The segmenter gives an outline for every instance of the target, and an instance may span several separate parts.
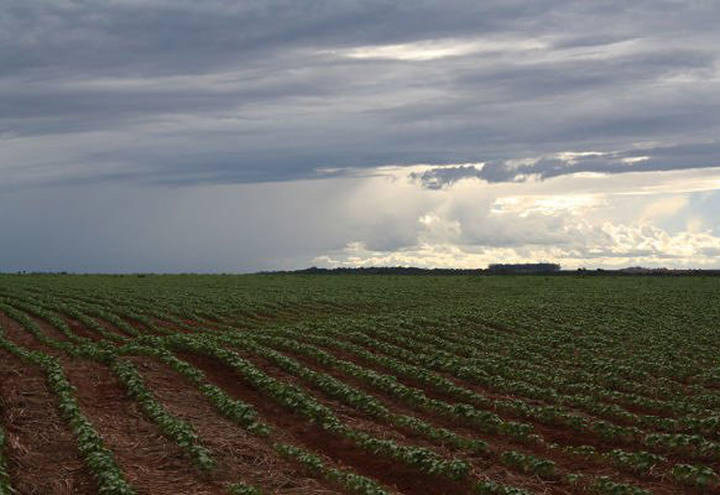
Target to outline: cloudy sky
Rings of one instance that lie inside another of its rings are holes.
[[[257,0],[0,0],[0,270],[143,271],[248,271],[316,266],[396,265],[482,267],[492,262],[555,261],[568,268],[629,266],[720,267],[720,3],[709,1],[525,1]]]

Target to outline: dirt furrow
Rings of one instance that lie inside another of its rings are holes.
[[[104,440],[105,444],[113,453],[128,482],[137,490],[138,495],[174,495],[180,493],[199,495],[211,495],[224,493],[223,489],[203,478],[179,446],[167,440],[156,426],[145,418],[135,402],[127,396],[126,390],[107,366],[99,363],[78,359],[69,358],[61,352],[48,347],[39,342],[16,322],[5,319],[5,337],[14,343],[33,350],[41,351],[58,358],[69,381],[76,389],[75,395],[81,410]]]
[[[283,350],[282,353],[299,361],[313,370],[326,373],[353,386],[378,397],[394,412],[400,414],[414,415],[433,423],[469,437],[479,437],[489,442],[496,453],[508,450],[519,451],[550,459],[569,472],[580,472],[603,476],[610,476],[623,482],[642,485],[653,490],[654,494],[676,495],[682,493],[694,493],[691,489],[678,486],[670,482],[653,480],[643,477],[636,477],[603,463],[589,463],[561,453],[519,443],[507,437],[477,431],[473,426],[464,422],[417,408],[402,402],[388,394],[373,388],[364,382],[337,369],[320,365],[300,354]],[[607,442],[599,441],[596,437],[560,427],[553,428],[531,421],[516,418],[533,425],[539,434],[548,440],[565,445],[592,445],[601,450],[608,450],[618,446]],[[337,358],[349,361],[375,371],[394,376],[404,385],[421,389],[429,397],[454,403],[458,403],[453,398],[426,386],[414,380],[397,376],[391,371],[367,362],[352,354],[323,347],[324,351],[334,354]],[[642,446],[630,447],[625,446],[626,450],[643,450]],[[496,470],[498,464],[487,464]],[[681,461],[671,456],[667,456],[673,461]]]
[[[98,492],[91,475],[84,466],[72,432],[60,416],[57,400],[46,384],[45,376],[41,369],[28,364],[5,350],[0,349],[0,423],[6,428],[8,464],[12,484],[19,494],[28,495],[91,495]]]
[[[279,439],[276,434],[271,440],[264,440],[219,415],[201,393],[182,376],[156,359],[145,357],[130,358],[140,371],[147,386],[168,411],[177,417],[191,424],[205,446],[211,450],[217,466],[210,475],[213,481],[222,485],[241,481],[260,487],[267,493],[290,495],[313,494],[336,494],[341,492],[331,489],[318,480],[308,476],[300,467],[282,458],[273,450],[271,442]]]
[[[302,445],[312,450],[321,452],[342,464],[348,465],[361,474],[377,480],[402,492],[415,495],[451,495],[469,493],[469,484],[455,482],[427,475],[417,470],[406,467],[391,459],[381,456],[374,456],[342,438],[327,433],[317,425],[308,421],[300,415],[287,410],[263,395],[237,375],[232,369],[216,360],[197,354],[184,352],[177,355],[205,372],[210,382],[222,388],[232,397],[253,404],[266,422],[276,430],[284,432],[291,443]]]

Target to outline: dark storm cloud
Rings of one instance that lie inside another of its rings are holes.
[[[463,165],[465,166],[445,167],[432,168],[421,173],[416,172],[410,173],[410,178],[420,182],[424,188],[436,190],[445,187],[463,179],[470,178],[483,178],[482,167],[479,168],[473,165]]]
[[[546,177],[580,171],[617,172],[719,165],[720,95],[717,22],[720,8],[709,2],[622,2],[498,1],[397,2],[385,0],[292,2],[288,1],[55,1],[7,0],[0,18],[0,140],[5,154],[0,169],[4,189],[46,183],[84,183],[114,181],[173,184],[258,182],[302,179],[341,174],[343,168],[416,163],[437,164],[486,163],[482,170],[460,166],[437,169],[417,179],[427,187],[441,187],[468,175],[491,181],[517,180],[523,173]],[[567,152],[602,151],[566,161],[555,156]],[[518,159],[536,159],[532,165],[507,166]],[[391,52],[359,48],[389,44]],[[422,51],[438,48],[439,54],[423,58]],[[646,155],[651,158],[641,161],[622,160]]]
[[[162,0],[99,2],[87,0],[44,1],[9,0],[3,6],[3,63],[10,72],[41,70],[64,72],[73,67],[84,72],[125,75],[129,69],[136,74],[195,73],[240,62],[266,63],[260,57],[274,51],[297,47],[353,46],[357,44],[381,44],[460,35],[487,29],[496,29],[506,22],[512,24],[543,11],[543,1],[533,8],[524,7],[521,2],[503,2],[496,6],[482,6],[468,0],[457,0],[443,7],[431,2],[402,3],[384,0],[354,1],[315,0],[301,3],[288,0],[258,0],[252,1],[208,0],[203,2]]]
[[[481,166],[431,167],[422,172],[411,172],[408,177],[427,189],[438,190],[447,187],[460,180],[474,178],[490,182],[522,182],[531,177],[538,179],[545,179],[571,173],[586,172],[613,174],[628,172],[663,171],[706,167],[708,163],[716,163],[720,154],[720,142],[660,147],[613,152],[588,152],[574,155],[560,153],[518,163],[507,161],[494,161],[484,162]]]

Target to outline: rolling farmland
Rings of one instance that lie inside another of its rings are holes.
[[[200,275],[0,275],[0,495],[19,494],[468,494],[491,495],[556,494],[620,495],[720,493],[720,277],[524,276]]]

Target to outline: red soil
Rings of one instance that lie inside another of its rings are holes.
[[[34,337],[0,313],[0,320],[10,340],[29,348],[41,350],[60,358],[69,379],[77,389],[77,397],[83,411],[102,435],[129,480],[140,494],[192,493],[200,495],[222,493],[229,482],[244,481],[263,487],[267,492],[288,494],[333,493],[322,483],[305,475],[293,464],[279,457],[267,441],[253,436],[219,416],[199,392],[173,371],[151,358],[133,358],[154,394],[170,412],[192,424],[218,463],[218,469],[209,474],[199,473],[180,449],[162,436],[156,426],[146,420],[132,401],[126,398],[124,389],[108,368],[100,364],[70,359],[38,342]],[[179,353],[181,357],[206,372],[209,381],[223,388],[232,396],[254,405],[274,430],[271,440],[302,445],[356,471],[409,494],[433,495],[470,493],[470,482],[456,483],[427,475],[381,456],[374,456],[346,441],[328,433],[298,414],[284,408],[254,389],[228,367],[211,358],[189,353]],[[569,494],[567,487],[512,472],[497,462],[496,454],[510,448],[554,460],[563,471],[612,476],[616,480],[640,485],[658,495],[669,495],[694,492],[665,481],[635,479],[609,466],[570,458],[554,450],[520,445],[507,437],[480,434],[492,444],[494,455],[487,458],[462,456],[474,464],[475,476],[526,488],[536,493]],[[394,413],[414,415],[467,436],[477,436],[478,432],[469,425],[409,406],[337,370],[319,365],[304,357],[283,351],[313,369],[327,373],[382,399]],[[347,423],[381,437],[399,439],[412,438],[414,444],[433,447],[443,453],[452,452],[441,446],[430,445],[412,432],[380,424],[363,414],[324,396],[320,401],[333,409]],[[534,425],[545,438],[564,444],[593,444],[602,448],[611,448],[593,436],[522,420]],[[75,460],[61,461],[63,466],[79,463],[80,469],[72,473],[84,476],[90,487],[86,489],[79,485],[76,491],[30,491],[26,493],[92,493],[92,480],[84,471],[73,444],[65,449]],[[250,357],[252,362],[269,374],[290,383],[301,384],[300,380],[290,376],[261,358]],[[13,397],[12,392],[6,392],[5,373],[19,369],[16,362],[3,372],[4,355],[0,353],[0,397]],[[404,383],[424,390],[428,396],[457,403],[453,398],[408,379],[399,379]],[[336,356],[388,374],[394,374],[375,365],[369,365],[350,353],[332,350]],[[48,336],[60,340],[68,339],[46,322],[34,319]],[[78,335],[88,336],[94,333],[68,317],[69,324]],[[473,384],[453,379],[457,383],[487,396],[493,392]],[[5,413],[3,419],[12,438],[13,431]],[[66,479],[50,473],[46,480]],[[642,450],[642,446],[625,446],[626,450]],[[11,450],[11,475],[16,457]],[[28,484],[34,490],[35,481]],[[17,473],[18,480],[25,475]]]
[[[381,423],[368,415],[330,398],[318,391],[314,398],[334,410],[335,414],[351,426],[383,438],[393,439],[402,444],[410,443],[431,449],[446,457],[457,457],[466,460],[473,466],[478,477],[508,484],[527,489],[532,493],[569,494],[565,487],[557,486],[553,483],[513,472],[498,464],[492,455],[483,456],[430,441],[425,437],[412,430],[403,427]],[[468,438],[479,438],[476,431],[458,426],[460,424],[425,412],[418,412],[406,406],[393,397],[369,387],[359,380],[332,368],[327,368],[317,365],[303,356],[285,352],[290,357],[297,360],[307,367],[315,371],[325,373],[339,379],[345,383],[380,399],[392,413],[417,417],[437,426],[445,426]],[[269,375],[302,388],[313,387],[288,374],[261,358],[245,354],[238,348],[238,353]],[[503,450],[513,449],[527,453],[537,453],[525,448],[509,445],[506,438],[500,437],[501,442],[491,439],[496,458],[500,444],[504,445]],[[482,439],[489,440],[488,435],[482,435]],[[322,398],[316,395],[321,394]]]
[[[266,421],[277,430],[285,432],[296,444],[301,444],[312,450],[321,452],[342,464],[349,465],[359,473],[376,479],[403,492],[415,495],[451,495],[469,493],[469,484],[451,481],[434,477],[404,466],[397,462],[382,456],[374,456],[360,449],[347,440],[329,434],[316,425],[307,421],[301,416],[274,403],[241,379],[231,369],[219,362],[210,358],[189,353],[179,353],[180,357],[204,371],[211,382],[221,387],[233,397],[254,405]]]
[[[60,416],[56,397],[47,387],[44,374],[41,369],[25,362],[4,350],[0,350],[0,421],[7,432],[7,451],[9,472],[12,484],[19,494],[30,495],[45,495],[49,494],[66,495],[90,495],[98,492],[91,475],[86,469],[77,449],[72,432]]]
[[[147,387],[171,414],[189,423],[201,438],[203,444],[212,451],[217,467],[208,475],[220,486],[234,482],[243,481],[261,488],[267,493],[290,495],[319,494],[338,494],[336,490],[331,490],[318,480],[307,476],[298,466],[282,458],[273,450],[270,442],[278,439],[265,440],[249,433],[238,425],[222,417],[199,391],[183,377],[156,359],[141,357],[129,358],[140,370]]]
[[[93,362],[67,358],[60,352],[46,347],[12,320],[0,319],[6,333],[6,337],[17,344],[55,356],[60,360],[68,380],[76,389],[76,398],[83,413],[103,438],[107,447],[113,451],[118,464],[139,495],[175,495],[179,493],[191,493],[195,495],[213,495],[225,492],[206,481],[194,467],[183,451],[175,444],[170,442],[162,435],[157,426],[149,422],[139,410],[135,402],[128,398],[125,389],[106,366]]]
[[[86,328],[81,322],[70,317],[63,316],[64,321],[67,323],[71,330],[75,335],[95,341],[103,340],[103,336],[96,332]]]
[[[674,495],[682,493],[695,493],[691,489],[678,486],[670,482],[663,482],[640,477],[634,477],[627,473],[621,472],[611,466],[580,460],[557,451],[524,445],[506,437],[481,432],[479,437],[490,442],[493,449],[497,454],[505,450],[513,450],[528,453],[555,461],[561,468],[571,472],[580,472],[602,476],[611,476],[619,481],[641,485],[652,490],[655,495]],[[395,412],[402,414],[416,415],[436,425],[446,427],[460,434],[470,437],[477,437],[477,433],[471,424],[409,406],[399,401],[392,396],[372,388],[363,382],[336,369],[322,366],[299,354],[283,351],[287,355],[298,360],[312,369],[330,374],[348,384],[379,397]],[[593,445],[601,451],[619,447],[629,451],[643,450],[643,446],[614,445],[610,442],[600,441],[595,435],[583,433],[561,427],[554,428],[518,418],[523,421],[533,425],[538,433],[548,440],[563,445]],[[453,403],[459,402],[444,393],[433,390],[414,380],[398,377],[388,370],[373,364],[368,364],[358,357],[346,352],[327,349],[323,349],[341,359],[353,362],[378,372],[395,376],[405,385],[421,389],[429,397]],[[666,456],[678,463],[682,460]]]

